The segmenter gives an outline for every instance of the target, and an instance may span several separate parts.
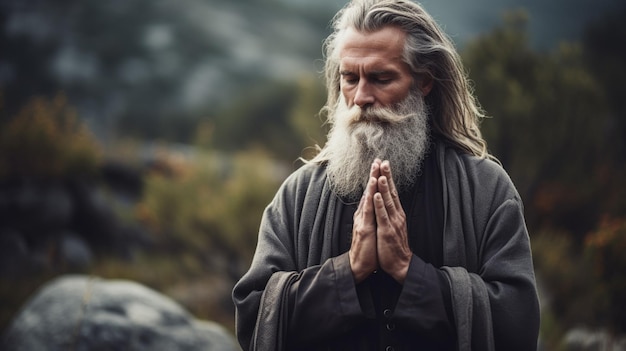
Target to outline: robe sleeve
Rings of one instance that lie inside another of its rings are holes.
[[[539,327],[539,306],[529,237],[523,214],[523,207],[520,197],[508,176],[500,166],[488,160],[466,156],[456,157],[446,153],[444,172],[445,176],[444,196],[446,213],[444,235],[444,271],[450,283],[451,301],[456,326],[458,350],[536,350]]]
[[[393,319],[410,329],[417,330],[436,340],[451,340],[455,339],[454,322],[447,310],[451,308],[449,285],[442,271],[423,261],[420,257],[413,255],[404,283],[393,313]]]
[[[462,267],[445,267],[451,285],[452,301],[458,332],[459,350],[536,350],[539,325],[539,309],[528,237],[519,205],[516,200],[508,200],[500,206],[488,223],[487,230],[490,234],[484,246],[484,255],[480,269],[476,272],[471,272]]]
[[[297,240],[303,240],[300,236],[298,205],[294,205],[297,189],[290,189],[283,186],[272,202],[266,209],[262,218],[256,251],[250,269],[233,288],[233,299],[236,310],[236,333],[243,350],[282,350],[286,342],[319,342],[346,331],[355,321],[364,317],[359,301],[347,254],[326,259],[320,264],[303,268],[298,265]]]
[[[309,345],[319,342],[346,331],[351,324],[350,319],[358,318],[362,315],[353,285],[349,284],[350,277],[337,277],[347,273],[351,275],[351,271],[346,272],[345,267],[340,267],[348,264],[347,255],[343,255],[336,258],[330,259],[323,265],[308,268],[299,273],[279,271],[272,274],[261,297],[260,304],[250,342],[250,346],[245,346],[245,341],[241,340],[244,335],[239,327],[238,319],[238,336],[245,349],[258,350],[284,350],[286,345]]]

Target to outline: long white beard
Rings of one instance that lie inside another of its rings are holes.
[[[329,133],[327,142],[317,158],[327,160],[327,172],[334,191],[341,197],[349,201],[355,201],[360,198],[369,178],[371,165],[375,158],[390,161],[393,179],[399,192],[409,189],[414,183],[421,169],[423,159],[428,151],[430,137],[427,123],[428,113],[423,96],[417,92],[410,93],[408,97],[392,108],[368,108],[363,110],[357,106],[348,108],[343,98],[339,101],[334,118],[335,122]]]

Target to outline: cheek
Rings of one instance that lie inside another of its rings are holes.
[[[406,81],[408,82],[403,82],[394,88],[392,92],[391,90],[388,95],[387,95],[389,99],[394,99],[393,103],[395,103],[399,102],[403,100],[407,97],[411,90],[412,85],[412,81]]]
[[[353,98],[354,94],[348,89],[341,89],[340,92],[340,97],[346,105],[347,104],[350,108],[353,104]]]

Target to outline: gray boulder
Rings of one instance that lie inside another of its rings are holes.
[[[60,239],[58,250],[59,260],[71,268],[78,269],[82,269],[87,267],[93,262],[93,255],[91,250],[87,243],[82,238],[75,234],[70,232],[65,232]]]
[[[592,330],[582,327],[569,330],[565,335],[563,339],[563,349],[567,351],[626,351],[626,338],[622,335],[613,335],[607,331],[602,329],[596,330]]]
[[[67,275],[56,279],[42,287],[23,308],[7,329],[2,339],[3,350],[27,351],[47,350],[54,351],[59,350],[94,351],[92,350],[167,351],[185,350],[222,351],[239,350],[232,336],[221,326],[213,322],[197,320],[171,299],[135,282],[118,280],[105,280],[83,275]]]

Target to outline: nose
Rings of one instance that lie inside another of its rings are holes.
[[[372,91],[372,86],[364,79],[360,79],[354,98],[354,104],[362,108],[365,108],[369,106],[374,104],[375,100],[375,97]]]

